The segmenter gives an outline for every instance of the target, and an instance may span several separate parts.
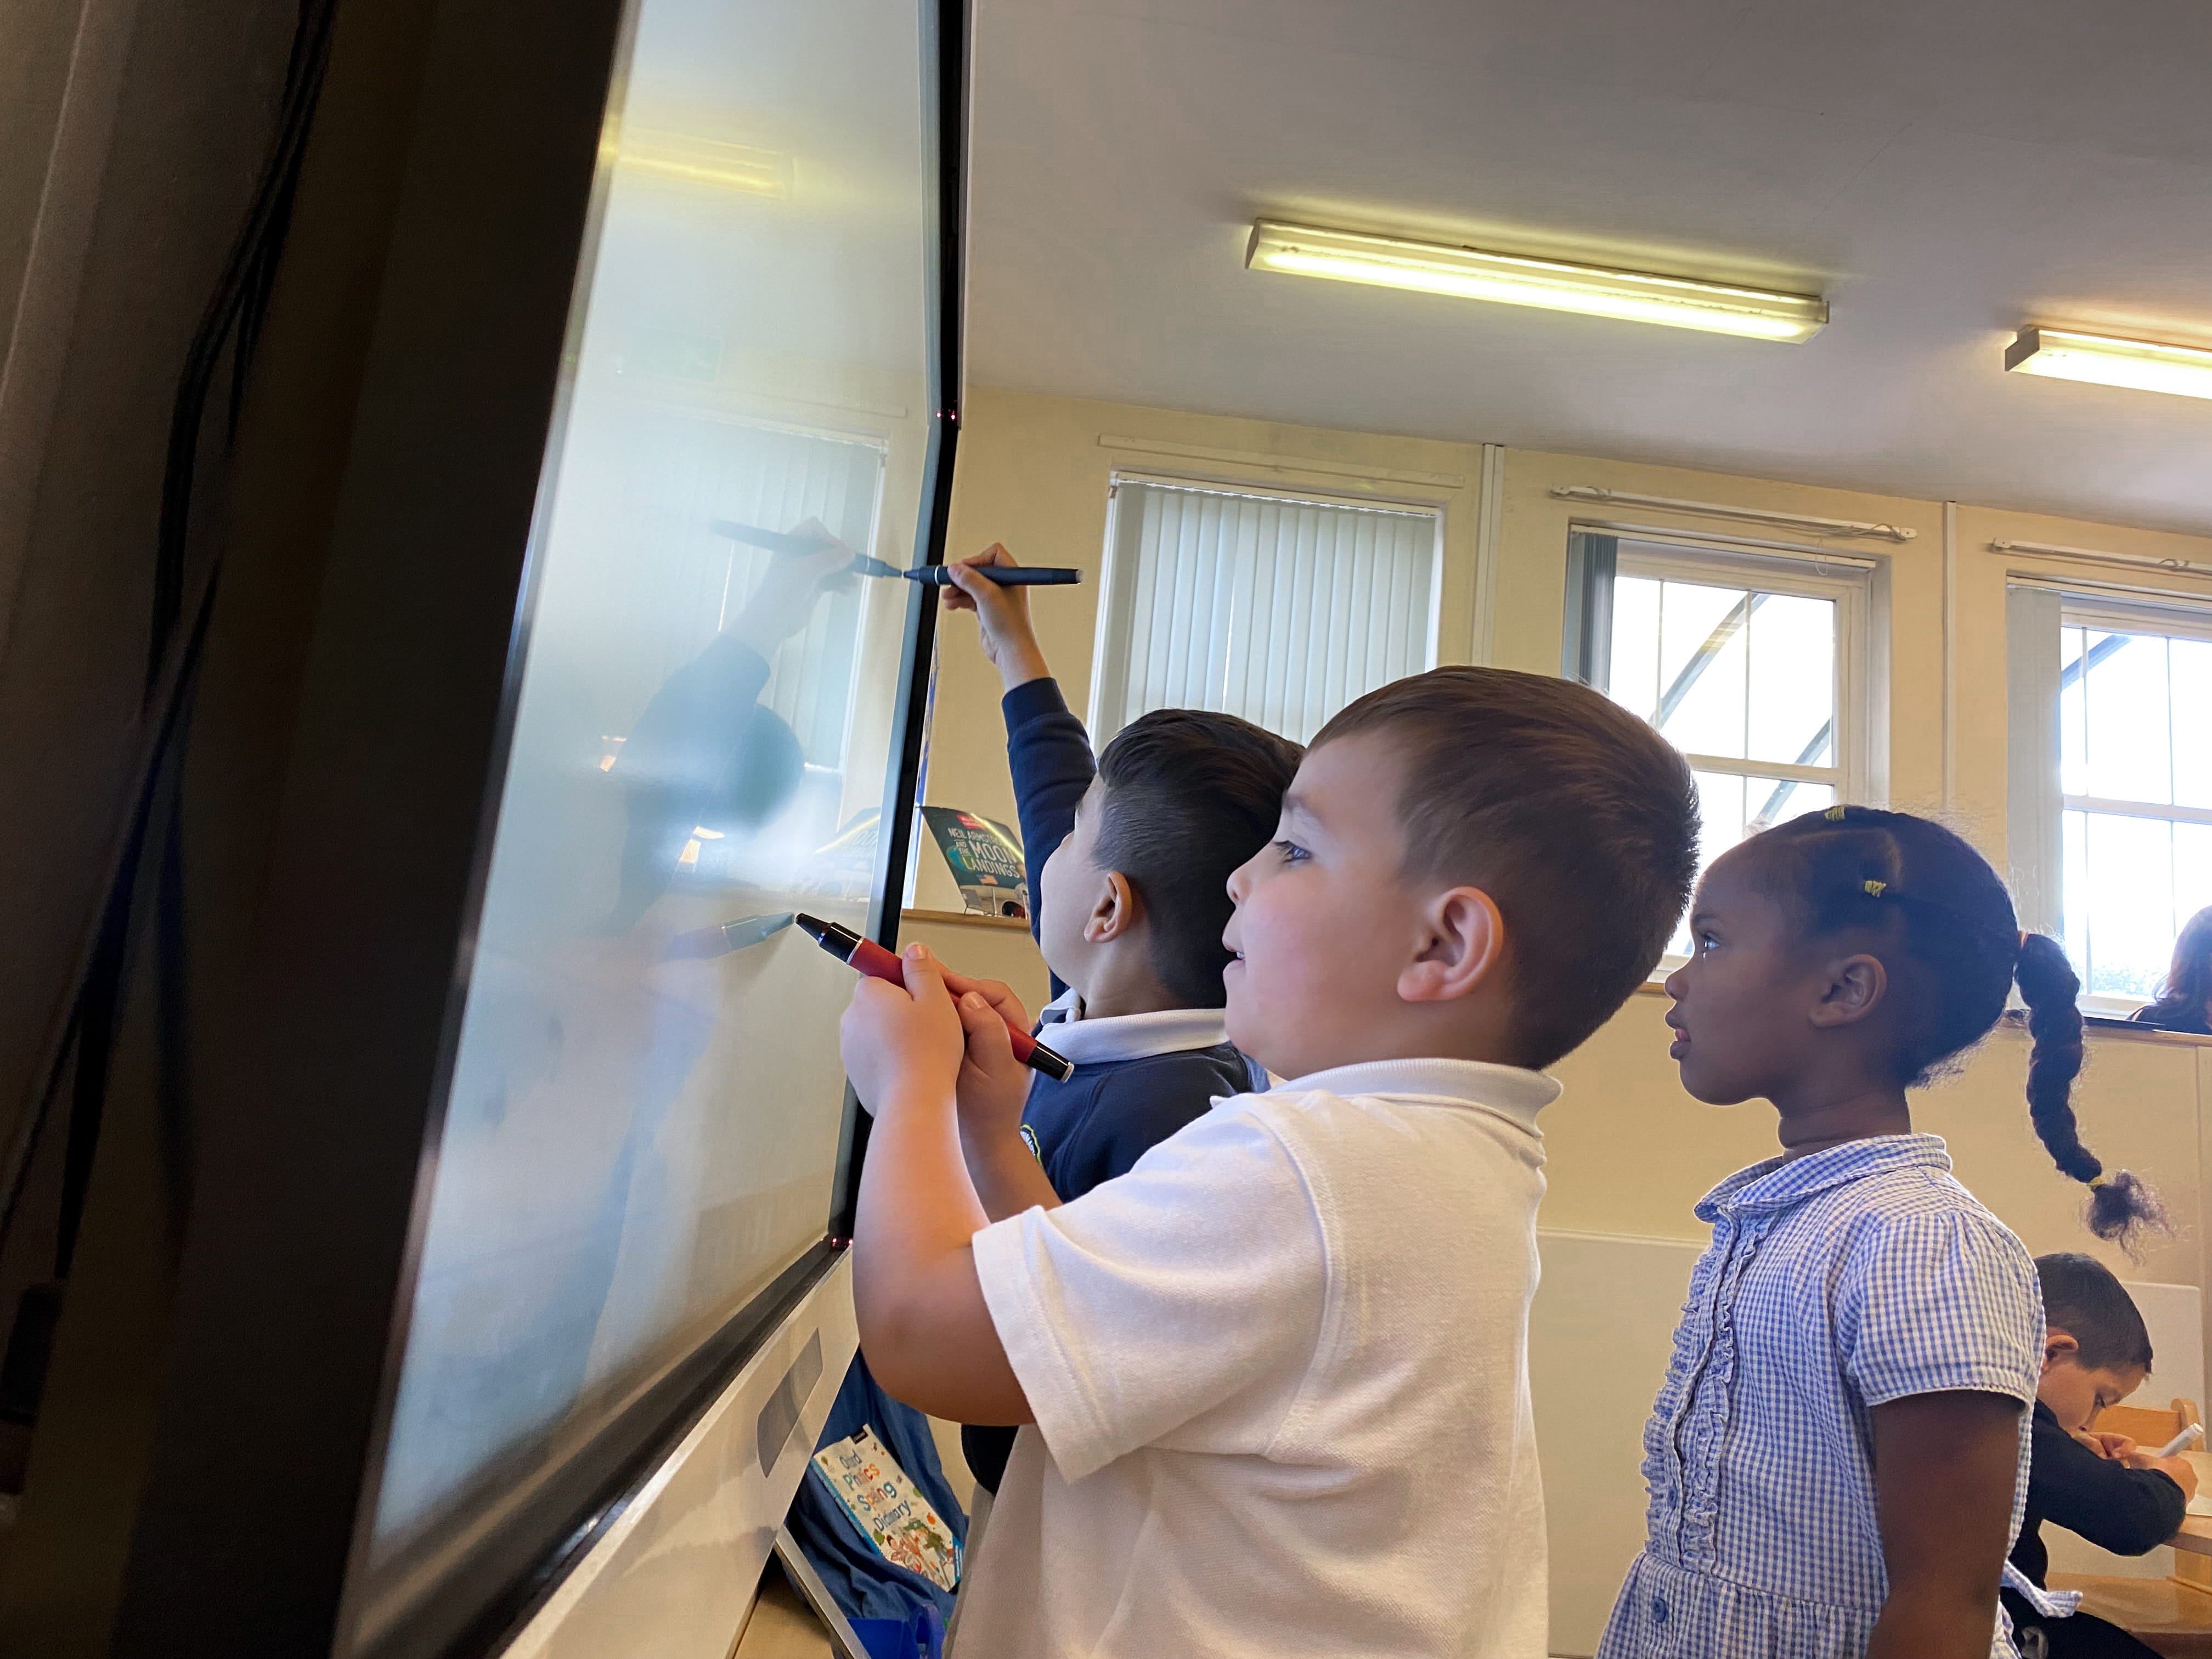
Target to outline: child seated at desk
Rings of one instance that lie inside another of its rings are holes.
[[[2197,1485],[2194,1467],[2183,1457],[2160,1457],[2121,1435],[2095,1433],[2087,1427],[2098,1413],[2135,1391],[2150,1373],[2153,1352],[2143,1320],[2123,1284],[2102,1265],[2084,1254],[2052,1254],[2036,1258],[2045,1321],[2044,1358],[2033,1419],[2032,1469],[2023,1522],[2010,1554],[2011,1565],[2039,1589],[2046,1586],[2047,1553],[2039,1529],[2046,1519],[2116,1554],[2141,1555],[2172,1538]],[[2039,1632],[2049,1659],[2142,1659],[2154,1651],[2104,1620],[2083,1613],[2047,1618],[2008,1588],[2002,1597],[2028,1651],[2030,1632]]]

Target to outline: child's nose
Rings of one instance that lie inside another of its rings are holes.
[[[1249,861],[1231,872],[1225,884],[1227,893],[1234,904],[1241,904],[1243,895],[1248,889],[1247,873],[1249,865]]]

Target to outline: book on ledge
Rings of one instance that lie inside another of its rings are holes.
[[[961,1571],[961,1548],[951,1528],[869,1428],[864,1425],[853,1437],[825,1446],[814,1455],[813,1464],[835,1497],[878,1552],[894,1565],[915,1571],[947,1592],[957,1588]]]

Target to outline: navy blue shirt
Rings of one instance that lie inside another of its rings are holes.
[[[1059,1196],[1066,1201],[1129,1170],[1146,1150],[1207,1112],[1217,1097],[1248,1092],[1256,1080],[1249,1061],[1226,1042],[1214,1047],[1078,1065],[1064,1083],[1038,1074],[1032,1079],[1021,1130]],[[1055,681],[1048,678],[1015,687],[1003,700],[1010,762],[1030,882],[1033,932],[1041,921],[1040,876],[1044,861],[1072,830],[1075,811],[1097,772],[1086,730],[1067,707]],[[968,1425],[962,1431],[963,1452],[979,1486],[995,1493],[1013,1443],[1014,1429]],[[1054,977],[1055,997],[1066,988]]]
[[[2057,1422],[2051,1409],[2039,1401],[2033,1409],[2031,1473],[2021,1528],[2010,1553],[2010,1560],[2033,1584],[2045,1586],[2048,1559],[2039,1526],[2046,1519],[2116,1554],[2141,1555],[2172,1539],[2185,1517],[2187,1499],[2179,1486],[2163,1471],[2135,1469],[2098,1455],[2074,1438]]]

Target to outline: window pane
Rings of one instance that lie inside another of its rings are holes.
[[[1747,698],[1748,758],[1813,765],[1832,763],[1835,706],[1836,604],[1832,600],[1766,593],[1750,619]]]
[[[2087,812],[2082,817],[2087,904],[2086,991],[2098,994],[2148,997],[2165,969],[2174,936],[2172,828],[2163,821]]]
[[[2178,639],[2169,641],[2171,717],[2177,740],[2173,743],[2174,801],[2181,805],[2212,809],[2212,641]]]
[[[1662,583],[1653,579],[1620,575],[1613,587],[1610,669],[1607,690],[1613,699],[1648,721],[1653,720],[1659,701],[1660,628]]]
[[[1822,811],[1834,803],[1835,792],[1829,785],[1699,771],[1693,774],[1699,791],[1702,820],[1698,864],[1700,878],[1711,863],[1748,836],[1805,812]],[[1688,953],[1686,917],[1668,945],[1668,953],[1679,956]]]
[[[1747,637],[1744,627],[1749,613],[1763,597],[1742,590],[1671,581],[1665,583],[1662,603],[1660,698],[1656,721],[1662,733],[1684,751],[1735,758],[1746,756]]]
[[[2089,986],[2092,976],[2090,950],[2087,814],[2069,811],[2062,815],[2062,939],[2075,972],[2084,987]]]
[[[2083,674],[2087,696],[2085,726],[2086,787],[2077,793],[2106,798],[2167,804],[2172,797],[2166,641],[2160,637],[2090,631]]]

